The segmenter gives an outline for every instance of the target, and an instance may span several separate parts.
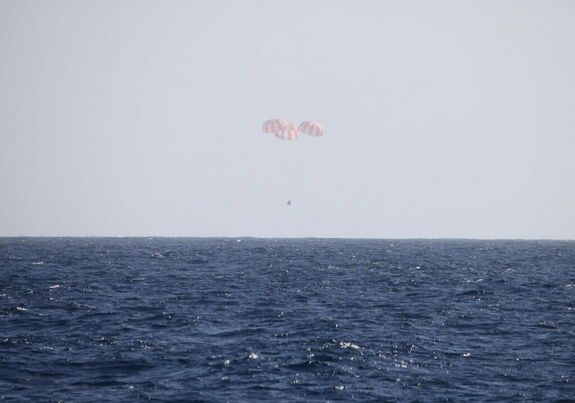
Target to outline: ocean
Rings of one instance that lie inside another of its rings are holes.
[[[575,399],[575,241],[401,240],[176,238],[0,238],[0,401],[100,402],[105,401],[375,401],[557,401]]]

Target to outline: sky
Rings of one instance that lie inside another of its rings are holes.
[[[0,0],[0,236],[213,236],[403,238],[529,238],[575,239],[575,2],[554,0],[432,1],[296,1],[261,0],[152,1]],[[283,141],[261,131],[263,121],[280,116],[297,124],[305,119],[320,122],[326,130],[323,138],[302,135],[297,141]]]

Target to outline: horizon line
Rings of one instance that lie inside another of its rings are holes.
[[[248,235],[234,236],[226,235],[218,236],[174,235],[0,235],[0,239],[19,239],[30,238],[61,239],[163,239],[245,239],[268,240],[280,239],[285,240],[302,240],[306,239],[329,240],[371,240],[394,241],[417,240],[456,241],[555,241],[561,241],[568,242],[575,241],[575,238],[493,238],[471,237],[370,237],[351,237],[329,236],[252,236]]]

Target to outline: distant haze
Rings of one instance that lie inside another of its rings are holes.
[[[575,238],[575,1],[533,1],[57,1],[0,0],[0,235],[197,236],[453,237],[484,238]],[[326,129],[323,139],[306,136],[290,143],[261,132],[263,120],[281,116],[297,124],[303,120],[320,121]]]

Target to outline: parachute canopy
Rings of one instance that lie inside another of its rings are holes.
[[[288,126],[288,122],[284,119],[280,118],[276,118],[268,120],[267,121],[263,123],[262,129],[264,133],[277,133],[283,130]]]
[[[296,126],[292,123],[288,123],[288,125],[282,130],[276,133],[275,134],[276,137],[281,139],[284,140],[294,140],[298,138],[299,132]]]
[[[297,128],[293,123],[289,123],[284,119],[278,118],[267,120],[263,125],[261,130],[265,133],[273,133],[278,138],[284,140],[294,140],[298,138],[300,132],[315,137],[321,137],[324,133],[324,129],[319,123],[310,121],[304,121]]]
[[[319,123],[315,122],[307,121],[303,121],[299,126],[299,131],[308,135],[318,137],[323,136],[324,130],[322,126]]]

